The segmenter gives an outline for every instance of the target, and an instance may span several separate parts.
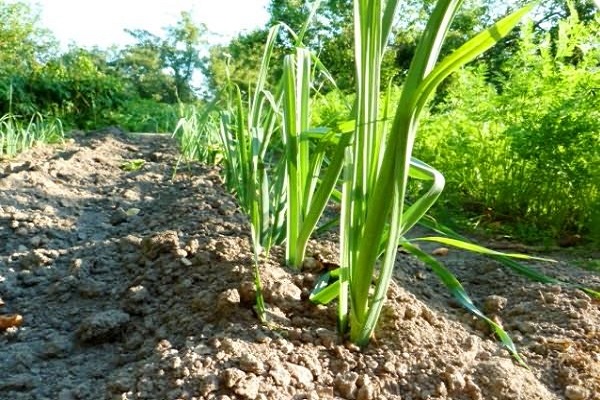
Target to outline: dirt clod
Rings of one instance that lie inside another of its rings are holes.
[[[570,385],[566,387],[565,392],[565,396],[567,400],[583,400],[588,399],[590,395],[589,390],[583,387],[576,385]]]
[[[496,295],[490,295],[485,298],[484,303],[484,312],[491,314],[496,313],[504,309],[508,303],[508,299],[504,297]]]
[[[120,334],[124,330],[125,326],[130,320],[130,315],[120,310],[109,310],[96,313],[84,319],[77,329],[77,336],[81,342],[92,342],[97,343],[103,341],[108,341],[112,340]]]

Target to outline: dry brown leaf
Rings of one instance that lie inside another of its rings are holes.
[[[0,315],[0,330],[4,330],[12,327],[16,327],[20,326],[23,322],[23,318],[21,315],[17,314],[12,314],[10,315]]]

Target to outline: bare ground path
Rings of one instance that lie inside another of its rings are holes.
[[[171,181],[176,157],[173,143],[163,136],[127,137],[116,129],[80,137],[61,147],[38,147],[10,161],[0,161],[0,315],[21,314],[22,325],[0,330],[0,399],[157,399],[521,399],[600,400],[600,304],[579,291],[531,283],[482,258],[451,252],[445,259],[477,302],[504,324],[532,369],[519,368],[483,326],[455,305],[426,267],[399,254],[396,277],[375,342],[362,352],[336,337],[334,308],[311,305],[305,298],[316,276],[309,272],[294,272],[281,267],[280,251],[262,265],[265,293],[276,328],[263,328],[254,317],[250,247],[244,218],[223,188],[217,170],[195,166],[180,169]],[[537,265],[547,273],[599,288],[600,276],[577,268],[566,259],[556,265]],[[311,243],[311,250],[335,262],[335,244],[325,239]],[[145,161],[139,170],[126,171],[122,164],[137,159]]]

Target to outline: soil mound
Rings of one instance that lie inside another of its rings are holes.
[[[485,327],[457,306],[432,274],[420,263],[400,253],[396,274],[374,343],[362,351],[340,340],[335,331],[335,308],[310,304],[305,298],[318,275],[283,268],[281,248],[260,266],[273,327],[260,326],[253,312],[252,260],[246,220],[222,185],[218,169],[193,165],[174,170],[177,154],[169,137],[157,135],[129,137],[114,129],[80,137],[61,147],[40,147],[0,164],[0,315],[22,315],[22,323],[0,330],[0,399],[157,399],[441,399],[541,399],[600,400],[600,304],[580,291],[533,283],[502,269],[498,264],[479,257],[451,251],[444,259],[465,285],[477,303],[504,325],[515,341],[532,370],[518,366]],[[556,265],[538,265],[541,271],[599,288],[600,277],[574,267],[566,260]],[[310,252],[335,263],[335,243],[326,237],[311,243]]]

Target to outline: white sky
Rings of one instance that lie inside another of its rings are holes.
[[[42,25],[51,30],[64,48],[71,42],[83,47],[99,46],[104,49],[114,44],[121,46],[133,41],[122,29],[145,29],[156,34],[162,34],[162,27],[176,23],[181,11],[191,11],[196,22],[205,23],[210,31],[216,33],[209,38],[211,43],[223,42],[240,32],[262,26],[266,23],[268,16],[266,9],[269,0],[30,0],[31,5],[40,5]]]

